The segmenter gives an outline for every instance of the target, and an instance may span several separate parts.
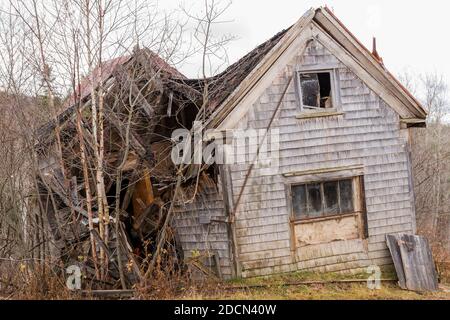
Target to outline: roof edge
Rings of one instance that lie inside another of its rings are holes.
[[[342,34],[356,50],[364,59],[363,63],[369,63],[376,69],[379,78],[386,80],[391,85],[385,85],[387,90],[391,91],[398,101],[417,119],[426,120],[428,113],[422,105],[401,83],[395,76],[390,73],[356,37],[334,14],[326,5],[325,7],[311,8],[292,26],[280,40],[253,69],[248,75],[224,101],[219,106],[211,115],[206,124],[207,127],[216,127],[223,123],[227,117],[237,105],[241,102],[254,86],[264,75],[287,49],[308,23],[314,22],[322,25],[321,20],[325,19],[334,26],[336,30]],[[336,31],[324,29],[330,36],[335,37]],[[344,43],[337,41],[344,49],[347,49]],[[359,60],[355,55],[354,59]]]
[[[251,89],[253,84],[260,80],[262,76],[266,73],[291,44],[308,23],[312,22],[317,9],[311,7],[306,13],[302,15],[298,21],[292,26],[289,29],[280,40],[266,55],[254,68],[235,90],[227,97],[210,117],[205,125],[208,127],[214,127],[221,124],[229,113],[224,116],[224,112],[231,109],[231,110],[238,105],[241,100],[246,96]],[[218,115],[219,117],[218,121],[214,121]],[[273,58],[273,57],[276,53],[278,55]]]
[[[320,23],[320,21],[317,21],[317,16],[320,12],[324,13],[324,16],[332,23],[337,25],[343,29],[348,37],[352,39],[355,43],[356,47],[360,50],[368,55],[370,62],[384,74],[387,80],[391,82],[397,89],[406,99],[409,103],[411,107],[413,107],[420,113],[416,116],[422,116],[425,120],[428,114],[428,113],[421,103],[417,100],[411,92],[382,64],[378,61],[371,51],[365,46],[359,40],[345,25],[327,6],[316,8],[316,13],[314,19],[316,22]]]

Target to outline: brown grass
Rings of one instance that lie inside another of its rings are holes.
[[[361,274],[351,275],[327,273],[326,274],[306,272],[301,272],[276,276],[255,278],[228,282],[208,291],[199,291],[182,296],[185,299],[224,299],[253,300],[442,300],[450,300],[450,292],[441,291],[436,293],[420,293],[403,290],[399,288],[395,281],[391,282],[382,282],[380,290],[369,290],[365,282],[359,283],[335,283],[315,284],[301,285],[303,284],[285,285],[291,283],[298,283],[304,281],[319,281],[326,282],[343,280],[348,279],[367,279],[367,274]],[[383,279],[395,279],[395,274],[391,268],[383,269]],[[238,289],[229,289],[230,286]]]
[[[370,290],[364,281],[360,283],[339,283],[340,280],[350,279],[367,279],[367,274],[346,275],[342,274],[301,272],[268,277],[263,277],[222,282],[207,280],[193,282],[184,274],[171,274],[170,278],[160,270],[153,274],[152,282],[136,286],[136,294],[131,298],[146,300],[164,299],[189,300],[229,299],[250,300],[450,300],[450,290],[442,291],[435,293],[419,293],[402,290],[393,282],[383,282],[380,290]],[[9,291],[0,293],[0,297],[7,299],[37,299],[41,300],[58,299],[100,299],[94,295],[90,294],[84,295],[68,291],[62,278],[47,271],[35,270],[33,273],[20,267],[10,281]],[[383,274],[383,279],[392,279],[396,276],[391,269],[384,269]],[[305,281],[320,281],[325,283],[305,284],[298,284]]]
[[[369,290],[365,284],[324,284],[306,285],[286,286],[274,285],[266,288],[246,289],[238,290],[230,292],[223,292],[219,294],[200,294],[192,298],[195,299],[208,299],[269,300],[450,300],[450,293],[446,292],[430,293],[419,293],[402,290],[395,284],[389,283],[383,283],[380,290]],[[189,299],[193,297],[185,297]]]
[[[36,300],[56,300],[74,299],[78,295],[68,290],[65,283],[65,279],[55,273],[48,267],[43,267],[35,265],[31,267],[23,263],[18,263],[8,270],[2,269],[0,283],[1,281],[0,299]]]

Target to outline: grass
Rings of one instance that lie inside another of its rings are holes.
[[[372,290],[366,287],[367,273],[353,274],[298,272],[295,273],[285,274],[267,277],[260,277],[222,282],[208,281],[202,284],[186,283],[175,292],[155,293],[149,296],[144,293],[137,295],[136,299],[166,299],[207,300],[213,299],[226,300],[450,300],[450,290],[433,293],[421,293],[408,291],[400,289],[395,281],[382,282],[380,290]],[[70,298],[99,299],[94,297],[82,297],[64,290],[59,290],[61,286],[50,286],[51,290],[45,294],[36,289],[37,285],[32,285],[21,294],[11,294],[3,297],[3,299],[66,299]],[[383,268],[381,278],[395,280],[396,276],[393,268]],[[338,281],[359,279],[363,282],[353,283],[343,283]]]
[[[253,300],[450,300],[450,292],[422,293],[408,291],[400,289],[395,281],[381,283],[381,288],[377,290],[370,290],[367,286],[367,282],[355,283],[330,283],[310,284],[306,285],[297,283],[304,281],[335,281],[353,279],[367,280],[368,274],[360,274],[350,275],[327,273],[298,272],[290,274],[267,277],[234,280],[226,283],[220,286],[216,286],[213,290],[199,290],[197,293],[191,292],[183,298],[189,299],[224,299]],[[382,279],[395,279],[395,272],[391,269],[386,269],[382,271]],[[295,283],[292,285],[285,285],[288,283]]]
[[[217,295],[202,297],[205,299],[223,299],[264,300],[442,300],[450,300],[450,293],[441,292],[435,293],[418,293],[401,290],[397,285],[389,283],[387,284],[383,283],[380,290],[369,290],[365,284],[336,284],[316,285],[280,286],[271,286],[267,288],[246,289]]]
[[[367,280],[368,274],[366,273],[358,273],[350,275],[345,273],[320,273],[304,271],[297,272],[270,276],[249,278],[247,279],[240,279],[232,280],[227,283],[237,285],[264,285],[268,283],[273,284],[282,284],[288,282],[315,281],[335,281],[352,279],[356,279]],[[382,279],[391,279],[395,280],[396,278],[395,270],[391,266],[381,268]]]

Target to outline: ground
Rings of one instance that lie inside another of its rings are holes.
[[[449,277],[440,272],[439,276],[444,283],[440,284],[441,291],[433,293],[421,293],[402,290],[397,284],[394,268],[382,269],[382,277],[381,288],[374,290],[369,289],[367,283],[368,273],[350,275],[346,274],[299,272],[288,274],[237,280],[222,282],[209,279],[199,283],[181,279],[172,279],[172,289],[168,289],[168,284],[161,282],[158,286],[143,290],[113,291],[111,296],[89,291],[77,292],[69,291],[61,281],[52,282],[45,292],[40,292],[31,284],[21,291],[2,295],[0,291],[0,300],[7,299],[84,299],[133,299],[152,300],[156,299],[193,300],[304,300],[450,300],[450,286]]]
[[[450,286],[441,285],[441,291],[434,293],[421,293],[402,290],[397,284],[395,277],[395,273],[390,270],[384,270],[382,279],[381,288],[377,290],[372,290],[368,288],[366,280],[368,276],[367,274],[346,275],[338,274],[331,274],[299,273],[277,276],[255,278],[228,282],[205,294],[205,289],[197,292],[189,292],[184,295],[184,299],[216,299],[261,300],[450,300]],[[340,281],[356,280],[359,279],[363,281],[357,283]]]

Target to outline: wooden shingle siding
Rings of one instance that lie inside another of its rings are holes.
[[[304,58],[296,57],[273,82],[250,109],[245,120],[245,126],[241,122],[240,128],[266,129],[292,70],[300,68],[296,63],[302,60],[302,66],[314,67],[314,63],[338,65],[340,103],[336,108],[345,115],[335,117],[298,120],[295,116],[301,113],[294,84],[290,85],[278,115],[271,127],[280,131],[280,157],[278,173],[269,176],[260,174],[260,169],[255,166],[243,193],[236,220],[239,256],[244,276],[253,276],[298,270],[334,271],[359,270],[371,264],[391,264],[384,238],[384,234],[398,232],[411,232],[413,215],[408,168],[404,139],[400,136],[399,116],[359,79],[322,46],[315,42],[315,49],[307,48]],[[342,167],[363,164],[369,239],[341,241],[298,248],[293,256],[291,249],[288,201],[286,197],[286,179],[281,174],[327,168]],[[240,192],[249,168],[248,164],[230,165],[235,198]],[[238,153],[246,152],[246,148],[239,148]]]
[[[232,181],[232,202],[236,203],[240,193],[242,195],[236,215],[235,230],[241,276],[248,277],[302,270],[342,272],[347,271],[357,272],[372,264],[383,265],[392,263],[385,241],[385,234],[400,232],[412,232],[414,215],[411,199],[411,189],[406,149],[406,142],[400,133],[399,116],[359,78],[319,43],[313,42],[306,50],[303,56],[295,57],[262,93],[246,114],[240,119],[235,128],[260,130],[266,129],[270,121],[285,88],[294,71],[306,67],[310,69],[317,65],[329,65],[338,66],[337,76],[339,89],[336,110],[344,114],[325,118],[299,119],[295,118],[301,111],[295,83],[291,81],[271,128],[280,131],[279,169],[271,172],[255,166],[243,190],[250,163],[235,163],[226,166]],[[293,247],[290,219],[290,205],[286,189],[291,181],[282,174],[348,166],[363,166],[368,227],[368,238]],[[216,250],[219,254],[223,272],[228,278],[232,273],[226,224],[199,225],[200,215],[224,217],[224,207],[220,189],[208,194],[179,210],[177,224],[185,252],[196,250]],[[238,155],[245,155],[250,160],[249,150],[256,150],[255,145],[247,145],[233,148]]]
[[[187,202],[182,206],[176,207],[174,220],[173,224],[177,231],[181,242],[185,257],[190,257],[197,251],[201,254],[218,254],[222,274],[224,278],[232,278],[231,256],[229,250],[229,244],[227,227],[226,223],[212,221],[208,223],[201,223],[201,219],[208,221],[208,219],[224,220],[226,216],[221,188],[207,188],[198,194],[193,202]],[[214,266],[214,260],[212,259],[204,259],[206,266]]]

